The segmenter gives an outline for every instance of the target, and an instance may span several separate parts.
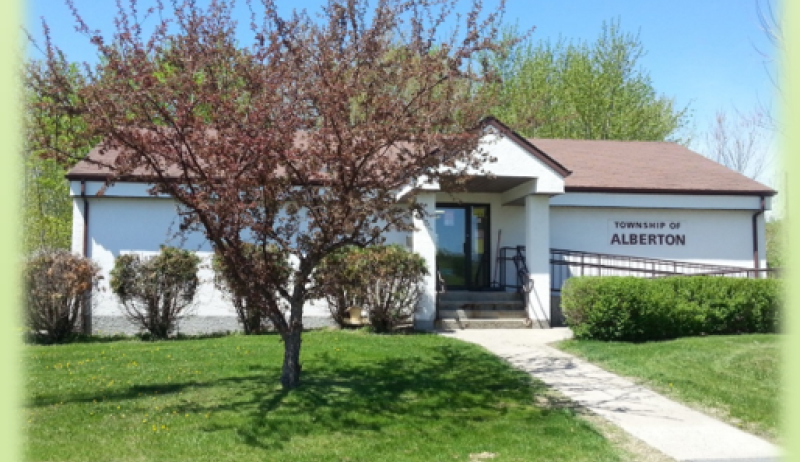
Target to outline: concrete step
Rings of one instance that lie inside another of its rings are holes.
[[[439,319],[519,319],[527,317],[527,313],[522,309],[514,310],[475,310],[467,309],[445,310],[439,309]]]
[[[436,321],[435,325],[437,329],[445,330],[480,329],[529,329],[536,325],[528,319],[472,319],[441,319]]]
[[[460,301],[465,303],[474,302],[495,301],[493,302],[510,301],[522,301],[522,294],[515,292],[487,291],[483,292],[460,291],[449,291],[438,295],[440,302]]]
[[[464,310],[485,311],[508,310],[524,310],[524,303],[521,301],[440,301],[438,306],[440,310]]]

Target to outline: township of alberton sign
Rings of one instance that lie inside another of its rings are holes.
[[[682,246],[686,246],[686,235],[681,232],[681,222],[675,221],[653,221],[609,220],[609,233],[610,245]]]

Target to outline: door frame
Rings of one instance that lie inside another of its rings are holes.
[[[478,203],[466,202],[462,203],[442,202],[435,203],[435,210],[442,208],[459,208],[465,210],[465,238],[466,242],[465,263],[465,269],[464,280],[468,283],[464,286],[449,286],[448,289],[474,291],[483,291],[491,289],[491,205],[488,203]],[[483,258],[481,262],[484,272],[483,281],[483,285],[476,285],[472,283],[472,277],[473,239],[471,235],[473,219],[472,207],[484,207],[486,210],[485,222],[484,249]],[[437,236],[441,236],[439,232],[437,223]],[[438,260],[435,268],[438,273]],[[438,253],[438,237],[437,238],[437,255]]]

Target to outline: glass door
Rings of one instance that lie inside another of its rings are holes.
[[[436,232],[438,237],[436,267],[449,289],[481,290],[489,287],[489,265],[490,259],[487,239],[490,235],[489,224],[489,205],[456,205],[442,204],[436,207]]]

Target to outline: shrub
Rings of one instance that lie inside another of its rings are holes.
[[[117,296],[123,307],[123,313],[129,321],[149,333],[153,339],[166,339],[176,326],[179,319],[187,314],[192,305],[199,282],[197,272],[200,260],[193,252],[163,246],[160,253],[153,257],[144,257],[134,254],[122,255],[117,258],[111,274],[111,289]]]
[[[768,268],[785,268],[786,252],[786,228],[784,224],[784,220],[773,220],[766,223],[765,229],[766,237],[766,259]]]
[[[89,292],[95,283],[99,272],[97,265],[87,258],[73,254],[65,250],[42,251],[28,259],[24,267],[23,277],[26,290],[25,317],[26,325],[37,339],[51,343],[63,342],[71,337],[89,302]]]
[[[244,334],[248,335],[262,333],[272,329],[272,324],[268,316],[267,302],[260,300],[255,300],[250,296],[252,292],[237,285],[228,268],[220,255],[215,254],[212,261],[215,277],[214,281],[217,288],[225,292],[230,299],[236,311],[238,320],[242,327]],[[246,265],[254,265],[246,271],[265,274],[257,267],[264,264],[265,258],[270,260],[274,267],[273,271],[278,271],[278,280],[288,280],[290,273],[290,267],[286,256],[278,252],[276,248],[269,246],[263,248],[265,255],[260,255],[262,248],[252,244],[246,244],[244,254],[247,261]],[[278,297],[272,297],[273,301]]]
[[[562,308],[567,324],[571,327],[576,338],[606,340],[645,341],[708,334],[762,333],[776,332],[778,328],[781,283],[773,279],[747,279],[697,276],[693,277],[672,277],[652,280],[632,277],[579,277],[568,280],[562,294]]]
[[[390,246],[348,247],[329,256],[318,269],[316,276],[317,283],[329,306],[333,319],[341,326],[345,325],[349,309],[357,306],[365,310],[373,330],[380,333],[390,331],[400,324],[411,320],[422,292],[421,286],[422,278],[428,273],[424,258],[397,245]]]

